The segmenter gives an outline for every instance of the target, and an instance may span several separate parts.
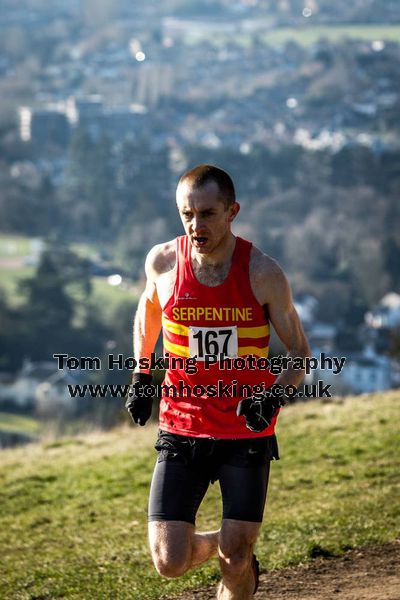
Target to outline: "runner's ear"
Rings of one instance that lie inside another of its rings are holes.
[[[237,202],[235,202],[231,205],[230,205],[228,210],[230,211],[229,220],[229,222],[232,222],[236,217],[240,210],[240,204]]]

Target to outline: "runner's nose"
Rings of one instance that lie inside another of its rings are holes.
[[[199,235],[199,232],[201,232],[202,222],[200,217],[198,216],[193,216],[193,218],[191,222],[192,230],[193,234],[195,235]]]

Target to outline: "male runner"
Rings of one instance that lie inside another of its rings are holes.
[[[261,384],[269,389],[275,378],[265,368],[225,370],[219,361],[207,363],[207,357],[240,357],[257,359],[268,355],[270,321],[291,357],[308,357],[310,350],[293,303],[287,279],[278,264],[248,242],[233,235],[231,225],[240,210],[231,177],[219,168],[202,164],[184,174],[177,185],[177,205],[186,235],[156,246],[148,254],[145,266],[147,278],[146,289],[140,299],[134,325],[134,350],[136,360],[152,355],[162,325],[165,357],[181,357],[181,366],[167,369],[164,384],[184,387],[179,398],[164,392],[160,405],[160,429],[156,447],[159,453],[152,480],[149,503],[149,540],[153,563],[161,576],[176,577],[214,557],[218,557],[223,577],[216,594],[219,600],[247,600],[255,593],[258,583],[258,565],[253,549],[262,521],[268,482],[270,460],[279,458],[274,428],[282,397],[241,393],[237,386],[245,383],[257,392]],[[200,533],[195,528],[196,513],[210,483],[219,479],[223,503],[223,518],[219,531]],[[143,392],[153,379],[148,371],[138,369],[133,375],[135,391],[125,404],[135,422],[144,425],[151,413],[151,399]],[[283,386],[300,384],[305,372],[288,368],[275,381]],[[189,374],[182,364],[191,357],[196,357],[197,372]],[[220,381],[225,385],[231,384],[231,394],[218,387]]]

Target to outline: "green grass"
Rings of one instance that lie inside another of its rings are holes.
[[[25,257],[31,253],[35,238],[30,238],[26,236],[0,233],[0,258],[11,257]],[[73,243],[71,246],[72,251],[76,253],[78,256],[86,258],[94,258],[97,254],[97,250],[93,244]]]
[[[35,272],[35,267],[24,265],[22,259],[31,253],[33,240],[27,237],[4,234],[0,234],[0,286],[4,291],[8,302],[14,307],[21,305],[23,298],[18,287],[19,281],[33,276]],[[124,286],[110,286],[104,277],[92,277],[93,291],[93,302],[106,317],[111,317],[120,303],[124,301],[131,301],[133,305],[137,303],[139,292],[126,289]],[[96,256],[96,250],[94,246],[82,244],[72,244],[72,250],[82,257],[88,258]],[[9,259],[19,261],[16,266],[7,264]],[[6,264],[2,263],[2,258]]]
[[[146,515],[147,499],[155,453],[152,447],[156,433],[155,425],[144,429],[123,427],[111,432],[45,442],[2,452],[0,456],[0,477],[1,487],[0,552],[1,558],[0,597],[22,600],[68,598],[79,600],[120,599],[148,600],[172,595],[185,588],[196,587],[218,581],[218,571],[216,561],[177,580],[160,579],[149,561],[146,536]],[[280,418],[279,433],[281,460],[273,464],[266,513],[257,548],[263,567],[270,569],[305,562],[317,554],[340,554],[348,548],[394,539],[400,534],[399,515],[400,457],[398,435],[400,392],[391,392],[327,403],[314,401],[285,408]],[[213,485],[200,509],[198,523],[200,528],[218,528],[221,511],[218,486]]]
[[[0,281],[1,283],[0,287],[4,290],[7,301],[9,302],[11,306],[16,307],[23,303],[23,296],[22,296],[18,286],[19,282],[26,278],[30,278],[34,275],[35,269],[32,267],[24,266],[16,269],[0,268]]]
[[[138,301],[138,293],[129,290],[121,286],[112,286],[107,283],[106,278],[97,277],[92,277],[93,293],[93,302],[106,317],[111,316],[119,304],[123,301],[130,301],[134,306]],[[23,297],[19,291],[18,284],[21,280],[34,276],[35,270],[33,267],[24,267],[12,269],[4,268],[0,268],[0,275],[1,287],[5,292],[7,300],[14,307],[21,305],[23,302]]]
[[[39,440],[42,430],[41,423],[37,420],[33,418],[21,415],[4,412],[0,412],[0,448],[3,446],[7,447],[19,444],[33,442]]]
[[[32,276],[35,270],[33,266],[24,265],[24,258],[30,255],[34,249],[34,238],[10,234],[0,234],[0,288],[4,291],[8,302],[15,308],[22,303],[23,299],[19,290],[18,285],[21,280],[26,278]]]
[[[31,239],[24,236],[20,236],[11,234],[0,234],[0,258],[13,257],[23,257],[30,253],[31,249]]]
[[[267,44],[275,46],[279,46],[283,45],[289,41],[294,41],[301,45],[308,46],[316,43],[322,38],[337,42],[344,38],[361,39],[369,41],[378,40],[382,40],[398,42],[400,38],[400,25],[346,25],[334,26],[314,25],[310,23],[302,27],[296,28],[279,28],[265,31],[265,33],[259,34],[262,40]],[[224,34],[218,35],[204,31],[204,33],[200,33],[188,38],[188,44],[200,43],[205,40],[218,47],[222,47],[227,41],[234,41],[245,47],[250,45],[253,35],[245,33],[234,35],[228,35]]]
[[[71,243],[71,250],[77,255],[81,258],[96,259],[98,255],[98,251],[96,247],[92,244],[76,243]]]
[[[0,430],[7,431],[13,431],[26,434],[37,434],[40,429],[40,422],[34,418],[28,417],[21,415],[3,412],[0,412]]]
[[[117,286],[110,286],[105,279],[100,277],[92,277],[93,293],[93,300],[95,305],[99,307],[99,310],[105,315],[106,319],[114,314],[118,305],[125,301],[132,302],[133,308],[136,304],[138,299],[138,293],[125,288],[123,285]]]
[[[262,36],[265,42],[272,45],[281,45],[289,41],[294,41],[302,45],[307,46],[314,44],[321,38],[328,39],[334,42],[338,41],[344,38],[363,39],[368,41],[383,40],[399,42],[400,38],[400,26],[388,26],[390,25],[374,26],[363,25],[323,26],[313,25],[307,27],[296,29],[287,28],[277,29],[271,31]]]

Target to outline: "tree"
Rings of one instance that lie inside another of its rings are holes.
[[[392,235],[385,240],[384,239],[382,250],[385,268],[384,269],[388,274],[391,279],[391,285],[392,289],[400,289],[400,240],[399,236]]]
[[[66,284],[65,279],[49,249],[42,256],[36,274],[33,278],[24,280],[20,285],[26,299],[25,304],[21,312],[21,319],[25,326],[26,347],[25,352],[35,359],[50,360],[54,352],[64,352],[72,337],[73,332],[72,321],[74,313],[73,301],[68,295],[65,288]]]
[[[85,130],[78,128],[72,137],[69,148],[68,155],[68,164],[66,169],[64,186],[62,192],[62,199],[64,211],[67,221],[67,225],[66,229],[70,235],[76,238],[83,234],[89,235],[92,226],[93,212],[90,205],[93,186],[91,179],[92,175],[92,165],[94,145],[90,137]]]
[[[9,370],[14,371],[20,366],[21,358],[21,340],[23,332],[21,329],[21,323],[18,317],[18,312],[8,304],[4,291],[0,287],[0,347],[2,350],[0,357],[0,370]]]
[[[61,244],[53,241],[49,243],[42,255],[35,276],[20,283],[26,301],[18,314],[22,333],[21,356],[27,355],[36,360],[52,360],[53,353],[65,353],[79,356],[85,353],[99,355],[109,335],[108,327],[102,323],[100,315],[96,313],[90,299],[91,293],[91,283],[88,263]]]
[[[114,174],[112,166],[112,160],[111,143],[109,138],[102,136],[95,145],[91,161],[91,167],[88,180],[88,202],[93,216],[90,220],[91,228],[91,236],[97,238],[99,231],[103,233],[105,237],[112,236],[112,227],[113,199],[115,203],[114,180]]]

